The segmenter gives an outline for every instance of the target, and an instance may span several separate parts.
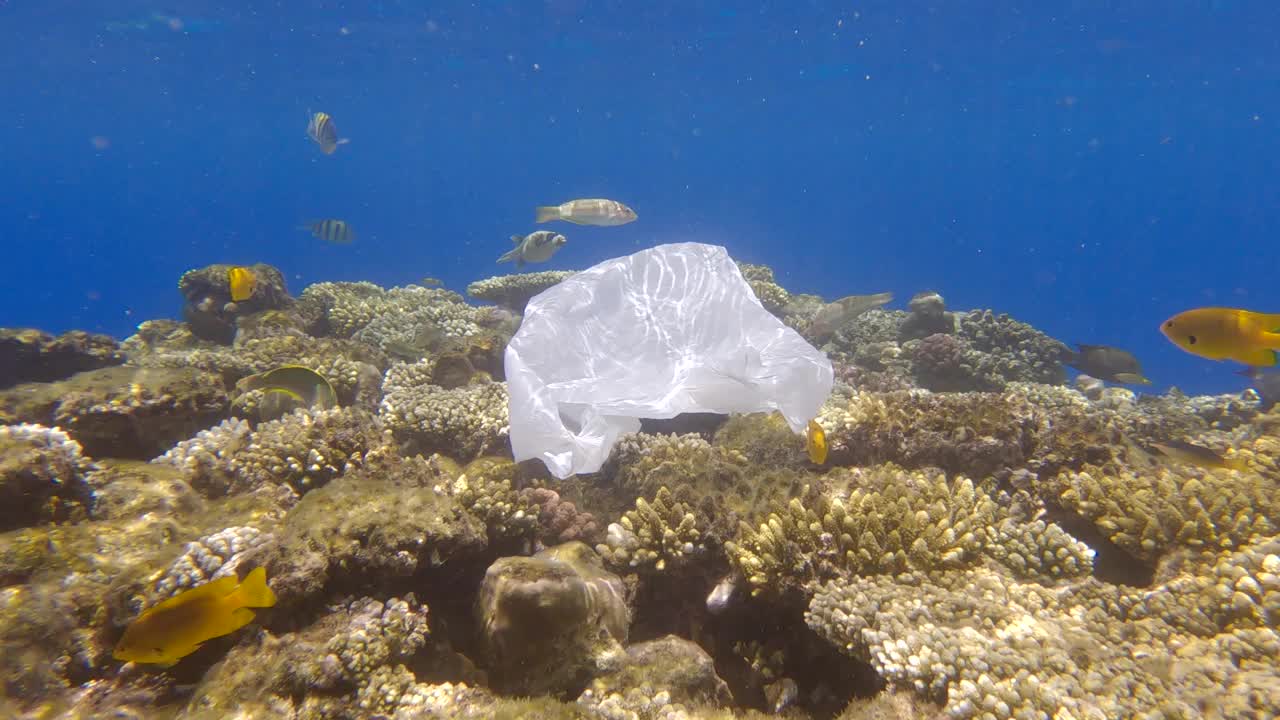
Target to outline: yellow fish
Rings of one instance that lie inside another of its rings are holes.
[[[257,287],[258,279],[256,275],[251,269],[237,266],[229,269],[228,274],[228,280],[231,298],[235,302],[242,302],[252,297]]]
[[[126,630],[113,652],[113,658],[124,661],[169,666],[198,649],[205,641],[232,633],[252,621],[256,615],[250,608],[274,607],[276,597],[266,583],[265,569],[260,567],[250,572],[243,582],[231,575],[197,586],[145,610]]]
[[[307,129],[307,136],[318,144],[324,154],[332,154],[336,149],[338,145],[349,143],[347,138],[338,138],[336,128],[331,116],[323,112],[316,112],[311,115]]]
[[[325,409],[336,407],[339,403],[336,394],[328,380],[317,372],[302,365],[284,365],[266,372],[249,376],[240,380],[236,387],[244,391],[258,389],[264,390],[270,398],[275,392],[287,397],[276,397],[275,400],[293,399],[304,406]]]
[[[1274,366],[1277,362],[1277,352],[1280,348],[1280,314],[1266,314],[1231,308],[1200,308],[1183,312],[1168,319],[1161,326],[1161,331],[1173,343],[1189,353],[1215,360],[1229,359],[1253,366]]]
[[[825,463],[827,457],[828,447],[824,430],[815,420],[809,420],[807,430],[806,447],[809,458],[814,464],[821,465]]]

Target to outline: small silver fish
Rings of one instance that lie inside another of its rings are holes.
[[[515,261],[517,268],[521,268],[527,263],[544,262],[550,259],[555,252],[568,241],[564,236],[550,231],[536,231],[526,236],[512,235],[511,239],[515,247],[500,257],[497,262],[504,262]]]
[[[822,307],[814,317],[810,325],[809,333],[812,338],[819,340],[825,340],[860,314],[888,303],[893,299],[892,293],[878,293],[880,294],[849,296],[837,300]]]
[[[541,223],[556,220],[563,220],[580,225],[611,226],[622,225],[636,220],[638,216],[632,209],[616,201],[605,199],[576,199],[557,206],[541,206],[536,208],[536,222]]]

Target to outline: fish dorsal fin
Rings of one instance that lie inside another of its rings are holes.
[[[519,235],[512,235],[511,240],[513,244],[517,244],[523,241],[523,237]]]
[[[1077,349],[1082,353],[1087,353],[1100,347],[1101,346],[1096,345],[1080,343],[1076,343]]]
[[[223,577],[193,588],[161,602],[143,612],[149,612],[183,606],[191,602],[205,598],[216,597],[223,597],[236,590],[239,582],[235,575],[228,575]]]

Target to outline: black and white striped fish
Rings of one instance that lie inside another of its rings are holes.
[[[356,236],[355,232],[345,221],[337,219],[324,219],[315,221],[305,225],[299,226],[299,229],[309,231],[317,238],[333,244],[349,244],[355,240]]]
[[[339,145],[349,143],[348,139],[338,137],[336,127],[331,116],[323,112],[316,112],[311,114],[307,130],[308,137],[318,144],[323,153],[332,154]]]

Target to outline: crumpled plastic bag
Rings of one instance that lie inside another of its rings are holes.
[[[638,431],[641,418],[668,418],[687,412],[740,413],[779,410],[798,434],[815,415],[833,387],[833,369],[827,357],[763,307],[723,247],[694,243],[664,245],[605,262],[574,275],[529,300],[521,326],[505,350],[505,369],[509,390],[509,431],[515,461],[540,458],[557,478],[599,470],[620,434]]]

